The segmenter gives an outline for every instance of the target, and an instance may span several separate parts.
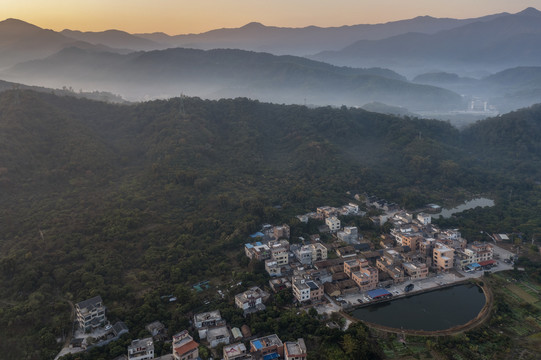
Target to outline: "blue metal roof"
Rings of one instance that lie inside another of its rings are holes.
[[[376,289],[368,292],[368,295],[372,298],[374,298],[387,295],[391,295],[392,294],[388,291],[384,289]]]
[[[264,234],[260,232],[256,232],[256,233],[250,235],[250,237],[254,238],[259,237],[263,237],[264,235]]]
[[[253,342],[254,347],[258,350],[262,348],[263,347],[262,343],[258,340],[257,340]]]
[[[270,360],[279,358],[279,354],[277,353],[271,353],[263,356],[263,360]]]
[[[258,246],[262,246],[262,243],[258,241],[259,242],[256,242],[257,247]],[[263,235],[263,234],[262,233],[262,235]]]
[[[253,244],[247,243],[244,245],[248,248],[252,248],[255,246],[251,245]]]

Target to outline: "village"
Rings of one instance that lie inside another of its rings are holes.
[[[447,286],[483,275],[484,271],[499,271],[511,269],[515,258],[512,253],[498,246],[495,242],[508,240],[507,234],[498,234],[488,237],[492,241],[468,243],[457,229],[441,229],[432,222],[431,214],[422,211],[415,214],[405,211],[396,205],[374,197],[357,195],[355,199],[367,209],[377,210],[378,215],[369,217],[374,226],[391,225],[390,234],[381,234],[379,244],[364,239],[358,228],[353,226],[342,227],[340,217],[365,217],[367,213],[359,209],[359,204],[352,202],[338,208],[327,206],[318,207],[316,211],[296,216],[299,222],[307,223],[312,219],[322,224],[310,238],[291,239],[290,226],[265,224],[260,231],[250,235],[252,241],[244,244],[244,253],[251,261],[262,262],[270,278],[267,291],[256,286],[234,296],[235,305],[246,316],[266,309],[265,304],[273,292],[291,291],[294,301],[291,305],[307,311],[312,308],[322,315],[358,307]],[[191,329],[209,349],[221,348],[221,358],[225,360],[266,360],[275,359],[298,360],[307,358],[307,349],[303,339],[282,342],[277,334],[267,334],[261,337],[253,337],[248,326],[230,327],[217,310],[194,314]],[[69,347],[64,349],[57,358],[67,353],[83,351],[94,346],[103,346],[128,332],[127,326],[121,321],[111,324],[106,320],[106,309],[100,296],[76,303],[78,329]],[[169,360],[199,359],[199,345],[187,329],[172,336],[167,336],[167,329],[160,321],[146,325],[149,337],[133,340],[124,355],[116,359],[142,360],[154,359],[154,341],[171,341],[171,353],[156,359]],[[89,334],[102,341],[94,344],[88,342]]]

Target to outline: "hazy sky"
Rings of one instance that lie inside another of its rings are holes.
[[[72,29],[87,31],[100,31],[110,29],[118,29],[133,33],[142,32],[164,32],[171,34],[197,33],[224,27],[238,27],[254,20],[267,25],[294,27],[302,27],[310,25],[325,26],[335,26],[384,22],[410,18],[421,15],[429,15],[437,17],[469,18],[501,12],[515,13],[531,6],[541,9],[541,1],[537,0],[367,0],[0,0],[0,20],[7,18],[17,18],[34,24],[41,27],[55,30]]]

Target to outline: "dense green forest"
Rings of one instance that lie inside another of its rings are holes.
[[[461,133],[446,122],[382,115],[360,109],[274,105],[245,99],[210,101],[193,98],[178,98],[129,105],[108,103],[28,91],[0,92],[0,337],[0,353],[8,359],[53,358],[61,346],[55,340],[70,329],[70,304],[100,294],[105,301],[110,318],[126,321],[134,335],[142,331],[145,323],[161,319],[175,332],[187,325],[187,316],[202,303],[190,290],[192,284],[208,279],[215,287],[232,281],[261,282],[240,251],[248,234],[259,229],[262,222],[279,223],[321,205],[339,205],[349,198],[347,193],[368,192],[394,201],[411,210],[430,202],[451,203],[482,192],[497,200],[494,208],[469,211],[468,216],[442,221],[444,225],[459,226],[471,241],[481,237],[479,230],[521,233],[528,239],[541,233],[541,191],[539,184],[540,167],[541,107],[537,106],[478,123]],[[180,301],[175,305],[160,303],[159,296],[173,293]],[[350,336],[356,336],[366,330],[354,328]],[[320,334],[329,337],[346,335]]]

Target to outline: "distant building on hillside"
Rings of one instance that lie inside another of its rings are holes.
[[[187,330],[185,330],[173,336],[172,347],[173,358],[176,360],[188,360],[197,359],[199,356],[198,348],[199,344],[193,340],[192,336],[190,336]]]
[[[141,339],[141,340],[137,339],[132,341],[130,346],[128,346],[128,360],[143,360],[154,359],[154,346],[152,338],[148,337],[150,338]]]
[[[77,303],[75,307],[77,315],[77,319],[79,326],[83,331],[87,332],[97,328],[104,325],[106,321],[106,317],[105,314],[106,308],[103,304],[102,298],[98,296],[93,297],[93,298]]]
[[[296,342],[284,342],[284,352],[285,360],[303,360],[307,358],[307,349],[303,338],[299,338]]]

